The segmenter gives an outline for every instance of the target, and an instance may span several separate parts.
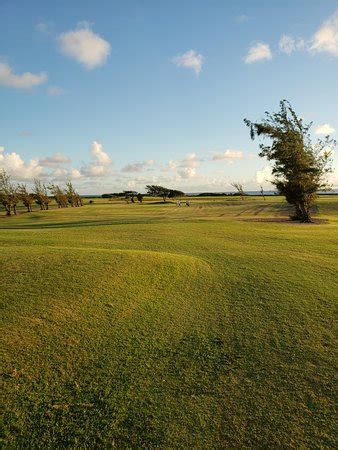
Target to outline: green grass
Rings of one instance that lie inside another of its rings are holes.
[[[224,199],[220,198],[193,199],[191,207],[146,203],[142,205],[98,200],[82,208],[18,214],[17,218],[0,216],[2,328],[2,377],[4,389],[3,445],[9,448],[105,447],[236,448],[335,448],[334,387],[335,363],[334,319],[337,305],[338,196],[324,196],[319,199],[316,217],[326,219],[322,224],[304,225],[269,220],[286,219],[290,211],[281,198]]]

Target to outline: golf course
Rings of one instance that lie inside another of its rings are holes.
[[[335,448],[334,388],[336,349],[334,322],[338,297],[337,259],[338,255],[338,195],[321,195],[313,211],[313,224],[304,224],[288,220],[292,210],[282,196],[263,197],[258,196],[190,197],[190,207],[178,207],[174,201],[146,197],[142,203],[128,204],[120,199],[84,199],[84,207],[60,209],[53,203],[47,211],[27,213],[21,205],[16,216],[6,217],[4,209],[0,209],[1,283],[2,322],[1,329],[3,403],[2,446],[8,448]]]

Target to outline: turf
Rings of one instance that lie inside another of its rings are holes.
[[[335,448],[334,398],[335,354],[334,319],[337,307],[338,196],[320,197],[315,215],[323,223],[304,225],[286,222],[289,208],[281,198],[248,198],[244,200],[217,198],[193,199],[191,208],[147,202],[142,205],[95,200],[81,208],[19,214],[8,219],[0,212],[2,331],[2,379],[4,388],[3,445],[10,448],[112,447],[121,448],[287,448]]]

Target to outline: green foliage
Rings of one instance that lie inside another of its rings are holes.
[[[15,185],[11,183],[10,177],[4,169],[0,173],[0,202],[6,210],[6,215],[9,216],[13,213],[16,215],[16,208],[19,201],[19,197],[17,189]]]
[[[250,129],[250,135],[253,140],[256,136],[269,138],[272,142],[268,145],[260,143],[260,156],[274,162],[273,171],[275,178],[273,183],[290,204],[295,205],[295,219],[305,222],[311,221],[310,210],[316,200],[318,191],[328,189],[327,173],[331,171],[330,164],[330,154],[336,142],[328,136],[323,140],[319,140],[313,145],[309,131],[313,123],[305,124],[302,119],[298,117],[288,101],[284,100],[280,102],[280,110],[276,113],[265,112],[265,118],[260,122],[252,122],[247,119],[243,120]]]
[[[174,198],[181,197],[185,196],[185,193],[179,190],[170,189],[169,191],[168,198]]]
[[[159,197],[163,197],[162,198],[165,203],[167,198],[168,198],[170,191],[170,189],[164,187],[159,185],[147,185],[146,188],[147,194],[151,196]]]
[[[65,194],[69,204],[72,206],[70,207],[76,207],[83,206],[83,201],[81,197],[74,187],[72,183],[69,179],[66,183],[66,187]]]
[[[68,193],[58,185],[51,185],[50,184],[49,189],[53,196],[57,204],[58,208],[64,208],[68,206],[68,197],[69,193]]]

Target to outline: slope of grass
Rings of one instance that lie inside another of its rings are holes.
[[[9,447],[174,447],[214,448],[219,447],[277,447],[334,448],[334,389],[335,361],[334,320],[337,304],[338,197],[320,197],[317,216],[328,221],[319,225],[250,221],[254,219],[286,218],[289,210],[280,198],[266,199],[194,199],[190,208],[148,203],[135,205],[98,201],[79,209],[53,210],[0,219],[2,327],[2,375],[4,390],[3,443]]]

